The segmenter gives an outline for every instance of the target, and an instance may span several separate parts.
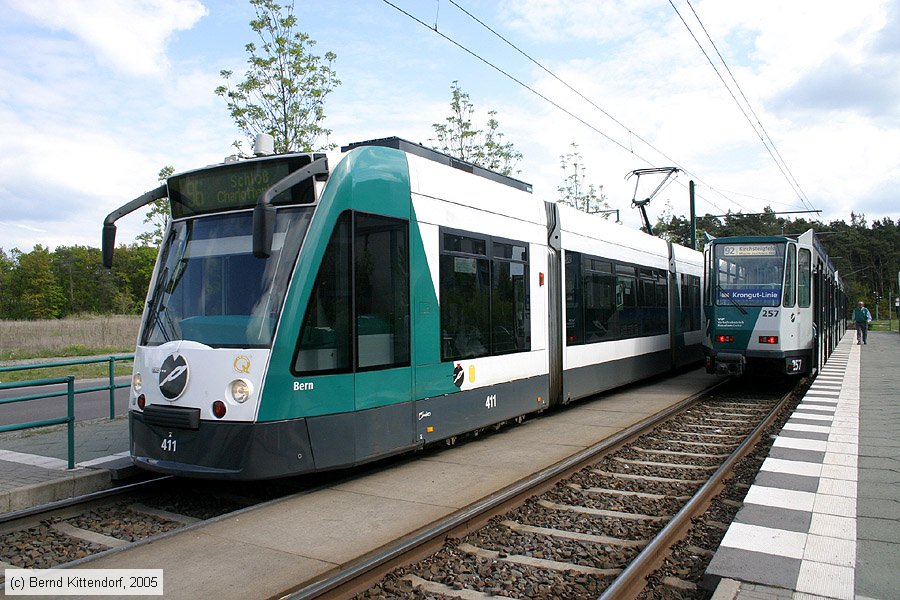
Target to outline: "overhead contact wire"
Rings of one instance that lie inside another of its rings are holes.
[[[719,50],[693,6],[690,0],[686,0],[688,6],[691,10],[707,38],[711,44],[734,84],[760,128],[792,181],[795,185],[795,191],[799,193],[801,201],[806,208],[813,208],[806,193],[805,193],[784,159],[781,155],[771,137],[768,133],[754,109],[736,79],[727,62]]]
[[[435,29],[413,15],[388,0],[381,0],[386,4],[423,26],[478,60],[534,94],[540,98],[600,135],[622,149],[638,158],[649,165],[653,163],[628,147],[551,99],[501,68],[440,31]]]
[[[471,56],[527,90],[617,146],[650,166],[655,164],[651,161],[569,110],[513,75],[437,29],[436,25],[432,26],[388,0],[381,1],[417,23],[433,32]],[[628,132],[665,158],[675,164],[684,172],[698,181],[706,188],[720,195],[728,202],[737,206],[741,209],[745,208],[738,202],[726,196],[713,187],[707,184],[698,176],[691,171],[682,167],[679,163],[655,147],[618,120],[561,79],[472,14],[461,7],[454,1],[450,0],[456,7],[493,33],[575,93],[584,99]],[[720,211],[725,210],[708,198],[698,194],[698,197]]]
[[[699,176],[684,167],[677,161],[669,156],[615,117],[573,86],[558,76],[545,66],[482,20],[461,6],[454,0],[449,0],[455,7],[468,16],[553,78],[599,111],[623,129],[630,135],[642,142],[672,164],[679,167],[682,171],[695,179],[708,189],[716,191],[713,187],[704,182]],[[718,192],[726,201],[743,208],[741,204]],[[708,199],[702,198],[718,210],[724,210]]]
[[[781,163],[776,158],[771,148],[757,128],[736,96],[705,49],[696,36],[672,0],[668,0],[673,9],[718,77],[751,127],[766,149],[775,164],[779,169],[789,185],[803,205],[809,208],[809,206],[801,195],[798,189],[791,180]]]

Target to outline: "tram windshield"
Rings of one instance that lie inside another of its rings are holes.
[[[784,266],[785,243],[719,243],[714,245],[713,280],[715,284],[715,299],[717,305],[758,306],[780,306]]]
[[[256,348],[271,346],[277,321],[300,247],[305,236],[313,210],[309,207],[278,209],[272,251],[268,259],[255,258],[252,252],[252,211],[246,211],[175,221],[160,251],[159,272],[148,303],[149,309],[142,333],[141,344],[152,346],[176,340],[191,340],[213,347]]]

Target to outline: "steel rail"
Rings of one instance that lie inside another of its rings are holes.
[[[0,514],[0,524],[34,517],[42,514],[56,511],[122,494],[131,493],[145,488],[149,489],[166,481],[173,480],[175,476],[160,476],[107,489],[93,492],[79,496],[63,499],[40,505],[6,513]]]
[[[724,380],[628,427],[617,433],[565,459],[515,483],[428,526],[424,527],[377,551],[340,567],[338,572],[287,591],[279,597],[283,600],[304,600],[327,597],[341,598],[347,596],[345,592],[354,586],[354,580],[361,579],[389,564],[401,564],[402,558],[413,555],[421,548],[440,539],[441,544],[448,534],[480,520],[485,520],[502,506],[533,495],[543,486],[547,486],[582,467],[584,463],[624,442],[695,403],[702,397],[728,382]]]
[[[724,480],[735,464],[745,456],[775,419],[787,401],[794,393],[796,387],[783,396],[764,419],[731,454],[671,520],[635,558],[602,594],[598,600],[619,600],[637,597],[646,585],[646,576],[653,572],[665,557],[671,547],[689,528],[692,518],[702,511],[723,484]]]

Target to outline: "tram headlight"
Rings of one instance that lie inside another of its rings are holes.
[[[132,387],[136,394],[140,394],[142,387],[142,375],[138,372],[134,372],[132,379]]]
[[[244,403],[249,399],[252,393],[252,385],[247,379],[236,379],[229,384],[229,394],[234,401],[238,403]]]

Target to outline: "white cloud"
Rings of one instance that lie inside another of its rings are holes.
[[[899,46],[888,34],[900,27],[900,11],[884,0],[866,0],[850,5],[836,1],[787,3],[765,0],[750,2],[694,2],[694,7],[731,68],[752,106],[812,204],[826,211],[822,218],[846,218],[851,207],[876,206],[863,189],[875,187],[898,170],[895,148],[900,144],[900,67]],[[676,14],[666,3],[635,3],[553,2],[549,0],[507,0],[498,11],[516,31],[518,44],[640,136],[704,180],[699,192],[723,210],[757,211],[769,204],[779,211],[804,207]],[[633,191],[620,180],[626,171],[646,165],[632,155],[549,108],[546,115],[535,120],[529,138],[540,139],[547,155],[558,156],[569,141],[578,141],[593,180],[605,183],[609,194],[625,209]],[[536,86],[562,104],[658,167],[672,164],[618,125],[539,72]],[[688,6],[681,1],[675,4],[727,79],[727,74]],[[700,211],[721,212],[711,203],[700,201]],[[537,167],[549,178],[559,165]],[[677,214],[686,212],[686,200],[673,203]],[[676,186],[669,189],[671,195],[686,193]],[[730,191],[723,197],[707,187]],[[887,214],[900,216],[896,207]]]
[[[212,94],[222,67],[242,74],[252,8],[244,2],[211,4],[210,16],[198,1],[0,0],[0,30],[6,46],[0,61],[0,203],[4,207],[0,229],[3,247],[84,243],[96,246],[104,214],[154,186],[157,170],[168,163],[180,171],[220,161],[240,134],[231,121],[223,100]],[[847,218],[851,209],[874,218],[900,216],[896,194],[900,173],[896,150],[900,145],[900,43],[900,9],[887,0],[863,0],[852,5],[807,0],[785,3],[772,0],[721,2],[694,0],[693,4],[789,166],[825,219]],[[434,124],[449,114],[450,82],[457,78],[479,111],[475,124],[482,127],[486,110],[497,109],[502,132],[525,154],[519,178],[534,184],[537,197],[554,199],[562,179],[559,157],[577,142],[592,184],[601,186],[628,225],[638,225],[637,212],[629,207],[634,185],[624,174],[639,167],[669,165],[670,161],[540,71],[451,6],[441,2],[440,27],[636,152],[623,150],[391,8],[369,3],[304,0],[302,28],[318,41],[317,51],[337,51],[337,70],[344,83],[328,99],[326,126],[335,130],[330,141],[338,144],[395,134],[426,145]],[[474,12],[657,148],[701,178],[699,211],[798,209],[799,201],[667,2],[653,0],[619,3],[586,0],[504,0],[500,2],[472,2]],[[662,212],[668,199],[677,215],[688,211],[684,174],[650,207],[651,219]],[[119,240],[127,243],[142,227],[140,213],[121,220]],[[402,5],[427,21],[435,18],[435,5],[403,0]],[[689,9],[680,1],[675,3],[689,19]],[[840,86],[850,80],[869,86]]]
[[[166,46],[171,35],[175,32],[190,29],[201,18],[207,14],[207,9],[197,0],[82,0],[75,2],[68,0],[13,0],[17,9],[50,28],[67,31],[95,53],[99,62],[106,64],[123,73],[138,76],[156,75],[165,72],[168,65]]]

